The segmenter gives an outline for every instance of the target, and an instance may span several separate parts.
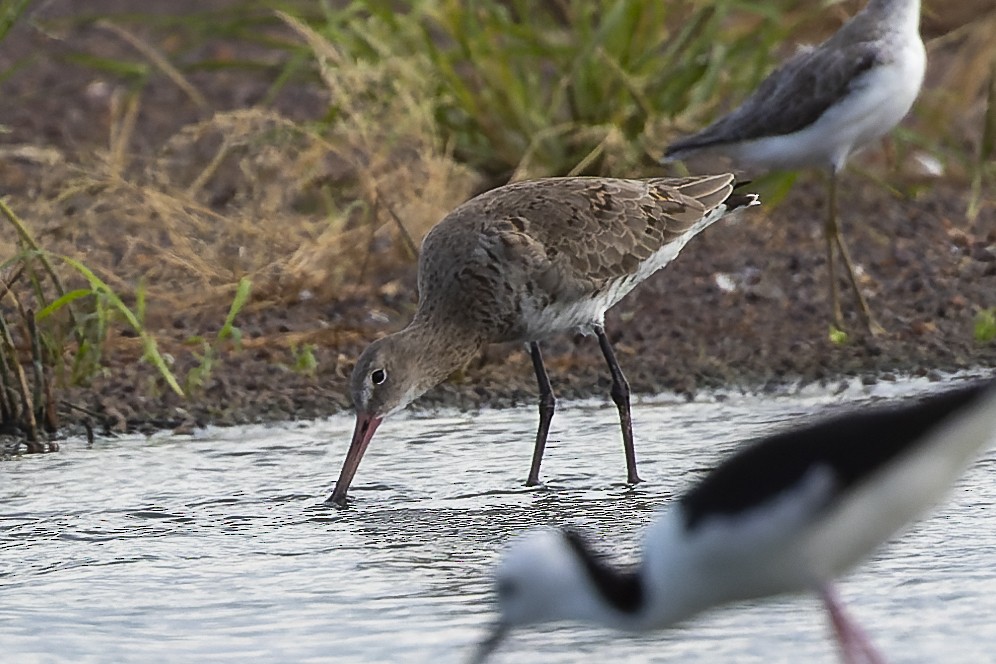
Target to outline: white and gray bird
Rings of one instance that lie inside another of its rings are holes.
[[[539,342],[554,334],[575,331],[595,333],[612,377],[611,395],[619,412],[629,483],[639,482],[633,442],[628,385],[604,329],[604,313],[644,280],[672,261],[693,237],[736,209],[758,204],[757,195],[734,193],[734,176],[728,174],[639,180],[586,177],[549,178],[514,183],[486,192],[459,206],[429,231],[421,248],[418,272],[419,304],[410,325],[371,344],[358,359],[351,376],[351,392],[357,416],[354,433],[330,501],[342,506],[358,465],[379,424],[459,369],[489,343],[523,342],[528,345],[540,392],[540,420],[527,484],[536,484],[556,400],[541,355]]]
[[[910,404],[862,409],[776,434],[744,448],[723,462],[662,513],[645,532],[640,563],[629,569],[615,568],[591,550],[585,539],[573,531],[547,529],[530,532],[512,543],[499,564],[495,581],[499,618],[494,633],[481,644],[475,661],[483,661],[511,629],[555,621],[582,621],[633,632],[666,629],[713,607],[782,594],[814,592],[822,597],[845,662],[876,662],[882,660],[862,631],[845,613],[833,590],[833,582],[938,501],[984,446],[996,442],[996,381],[989,379]]]
[[[910,110],[921,89],[926,67],[926,51],[919,33],[920,0],[869,0],[868,5],[830,38],[815,48],[803,49],[772,72],[740,106],[696,134],[677,140],[668,147],[662,161],[683,160],[697,154],[723,154],[745,168],[773,169],[826,168],[829,174],[828,209],[824,228],[834,324],[842,330],[844,326],[835,273],[835,246],[844,264],[864,321],[870,331],[881,332],[857,282],[852,258],[838,226],[837,203],[837,180],[850,155],[891,131]]]

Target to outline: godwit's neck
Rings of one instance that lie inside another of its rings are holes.
[[[449,326],[438,326],[429,321],[416,318],[409,326],[396,334],[406,355],[406,361],[418,375],[417,386],[423,392],[441,382],[471,359],[481,348],[483,344],[477,335],[465,333],[462,329]]]

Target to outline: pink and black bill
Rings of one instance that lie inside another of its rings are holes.
[[[357,413],[356,424],[349,448],[333,492],[326,502],[342,507],[346,506],[346,497],[348,489],[361,460],[377,428],[383,419],[369,414]]]

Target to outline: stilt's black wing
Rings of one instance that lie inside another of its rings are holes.
[[[782,492],[794,489],[810,470],[822,466],[832,471],[835,479],[835,496],[874,473],[893,458],[914,447],[953,414],[972,405],[996,386],[996,381],[988,380],[913,403],[881,408],[871,408],[833,417],[802,427],[781,432],[750,445],[722,463],[679,500],[689,531],[711,515],[733,515],[763,504]]]

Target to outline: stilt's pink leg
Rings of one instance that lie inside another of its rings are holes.
[[[842,659],[848,664],[885,664],[885,660],[876,649],[862,628],[846,614],[842,603],[831,585],[827,584],[820,589],[820,593],[828,612],[841,652]]]

